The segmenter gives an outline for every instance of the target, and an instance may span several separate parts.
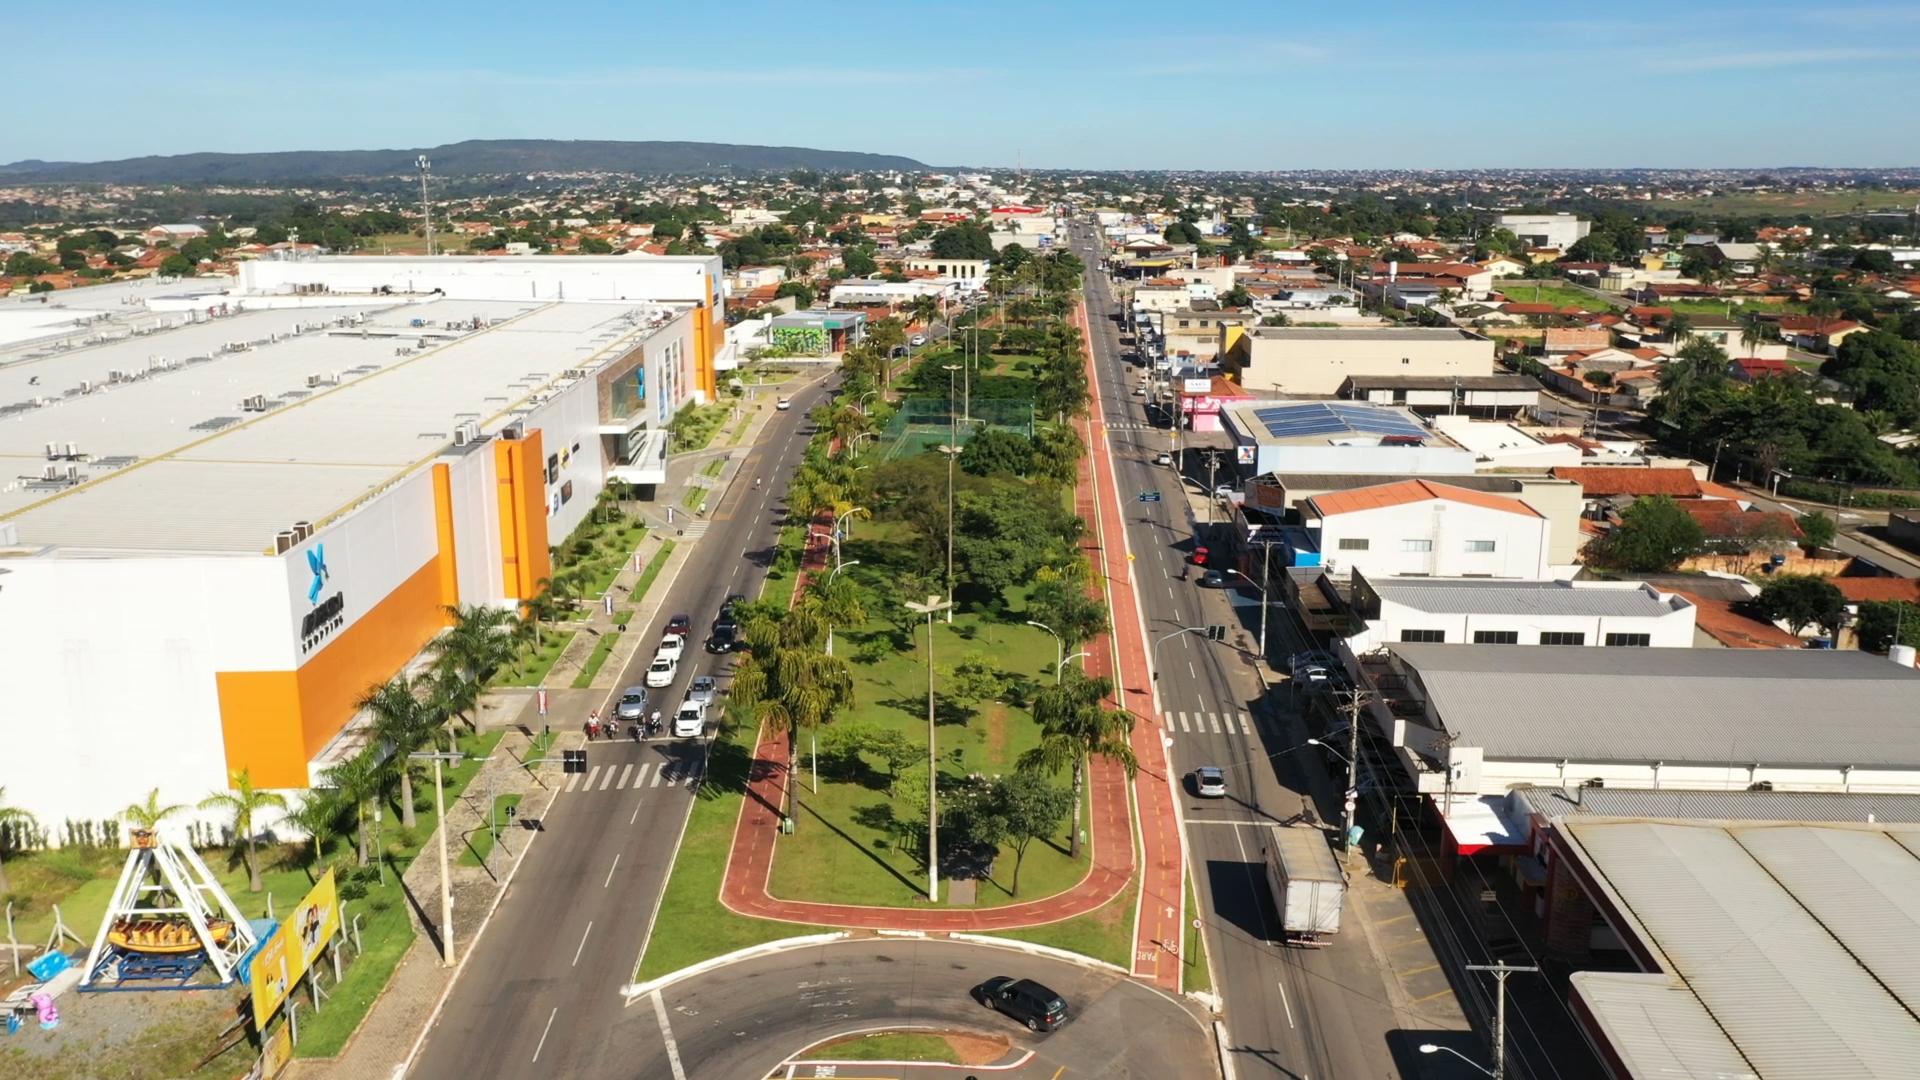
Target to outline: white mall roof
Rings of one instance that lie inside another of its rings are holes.
[[[0,489],[0,519],[17,527],[19,544],[77,554],[95,551],[254,552],[270,549],[275,533],[298,519],[318,522],[439,455],[463,418],[497,428],[535,392],[563,381],[563,371],[603,360],[652,330],[626,316],[648,305],[441,300],[390,306],[250,312],[149,335],[0,365],[0,457],[7,468]],[[82,484],[64,489],[41,483],[48,443],[76,443]],[[245,411],[241,401],[256,394],[269,399],[266,412]],[[363,324],[344,328],[335,321],[368,312]],[[7,407],[39,398],[49,403],[7,413]],[[115,368],[139,377],[109,385]],[[310,375],[341,380],[310,388]],[[224,343],[258,343],[222,353]],[[161,356],[172,368],[148,371]]]

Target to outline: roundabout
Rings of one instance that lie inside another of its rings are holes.
[[[1200,1010],[1108,967],[993,945],[930,938],[866,937],[806,945],[729,963],[682,978],[670,977],[630,998],[619,1039],[633,1075],[691,1080],[832,1076],[873,1080],[968,1076],[1021,1078],[1217,1076],[1214,1049]],[[978,1044],[1007,1047],[990,1061],[978,1055],[959,1065],[831,1057],[847,1037],[883,1033],[976,1036]],[[1053,1033],[1038,1033],[980,1003],[975,991],[995,975],[1034,980],[1056,991],[1070,1006],[1071,1018]]]

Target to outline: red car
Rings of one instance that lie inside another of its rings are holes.
[[[679,636],[685,638],[690,634],[691,626],[690,616],[686,614],[677,614],[671,617],[663,633]]]
[[[1198,566],[1206,566],[1208,563],[1209,549],[1204,546],[1195,546],[1189,557],[1191,564]]]

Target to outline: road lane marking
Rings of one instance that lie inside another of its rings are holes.
[[[1277,983],[1288,1023],[1290,1028],[1296,1028],[1293,1016],[1283,982]]]
[[[603,889],[610,886],[611,879],[617,867],[621,855],[617,852],[606,879],[603,883]]]
[[[1220,719],[1219,714],[1215,713],[1209,713],[1213,730],[1216,734],[1221,732]],[[1229,727],[1228,734],[1232,733]],[[1229,718],[1229,725],[1231,722],[1231,718]]]
[[[662,765],[659,770],[654,773],[651,783],[648,785],[651,787],[658,787],[662,776],[666,773],[668,766]]]
[[[637,821],[637,817],[641,807],[643,804],[636,802],[632,816],[631,814],[629,824],[632,825]]]
[[[582,790],[585,791],[591,790],[595,779],[601,768],[600,766],[596,765],[590,769],[583,783]]]
[[[631,773],[634,767],[632,763],[628,763],[622,768],[619,779],[615,787],[624,788],[628,777]]]
[[[650,996],[660,1028],[670,1067],[675,1080],[688,1080],[678,1054],[677,1043],[672,1034],[664,1005],[659,991],[655,990]]]
[[[578,961],[583,952],[586,941],[593,925],[592,921],[589,921],[584,931],[571,966],[577,966]]]
[[[615,778],[615,770],[613,766],[609,765],[602,780],[599,790],[604,791],[609,789],[612,785]]]
[[[537,1045],[532,1061],[537,1063],[541,1051],[544,1046],[544,1042],[552,1026],[554,1019],[557,1014],[557,1006],[550,1012],[550,1016],[545,1026],[541,1037]]]
[[[1249,715],[1244,712],[1239,713],[1240,721],[1243,734],[1252,735],[1250,720]]]
[[[641,765],[633,780],[632,788],[637,789],[643,787],[648,773],[654,767],[653,763],[647,763]]]
[[[580,778],[580,774],[574,773],[568,775],[567,785],[566,783],[565,791],[569,793],[573,791]]]
[[[1180,731],[1184,733],[1189,731],[1186,715],[1183,711],[1175,714]]]
[[[1197,671],[1192,661],[1190,659],[1189,664],[1190,675],[1197,681]]]

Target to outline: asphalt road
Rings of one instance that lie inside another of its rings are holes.
[[[1087,290],[1100,396],[1122,501],[1146,491],[1162,491],[1160,502],[1129,501],[1125,507],[1133,570],[1158,678],[1155,686],[1171,743],[1170,760],[1179,771],[1189,856],[1217,991],[1222,997],[1232,1065],[1237,1077],[1372,1077],[1401,1075],[1394,1048],[1405,1052],[1380,974],[1362,937],[1351,927],[1321,950],[1279,945],[1278,919],[1259,853],[1263,827],[1299,814],[1308,804],[1305,770],[1321,768],[1315,752],[1298,750],[1305,738],[1284,695],[1265,701],[1251,663],[1259,622],[1259,599],[1253,590],[1207,590],[1179,577],[1193,542],[1180,475],[1151,461],[1170,447],[1170,432],[1154,426],[1131,390],[1141,371],[1122,364],[1112,298],[1104,274],[1088,272]],[[1199,765],[1220,765],[1228,774],[1229,797],[1203,800],[1193,794],[1190,772]],[[1270,613],[1273,655],[1288,653],[1286,613],[1276,605]],[[1228,625],[1228,641],[1214,642],[1177,630],[1208,624]],[[1073,246],[1091,268],[1099,262],[1082,232]],[[1189,474],[1207,476],[1196,451],[1187,452]]]
[[[630,1076],[702,1080],[753,1080],[784,1072],[788,1061],[806,1047],[843,1034],[880,1029],[917,1027],[1003,1034],[1035,1055],[1017,1071],[992,1071],[995,1077],[1171,1079],[1215,1075],[1210,1034],[1187,1005],[1120,974],[996,947],[925,939],[867,938],[814,946],[734,964],[637,998],[605,1039]],[[1053,1034],[1031,1035],[1019,1023],[986,1009],[970,996],[973,988],[994,975],[1036,979],[1065,997],[1074,1018]],[[926,1071],[863,1064],[837,1067],[838,1077],[868,1080],[921,1075]],[[802,1065],[793,1076],[836,1075]],[[957,1078],[968,1070],[947,1068],[941,1072]]]
[[[705,755],[705,741],[658,739],[640,745],[625,739],[588,746],[589,773],[559,794],[545,815],[544,829],[463,970],[412,1070],[414,1076],[455,1080],[507,1075],[605,1076],[668,1075],[636,1072],[624,1051],[616,1051],[603,1034],[625,1016],[620,989],[630,981],[691,806]],[[759,595],[782,519],[779,504],[811,431],[807,413],[826,400],[832,377],[793,394],[793,409],[775,413],[740,469],[739,478],[708,516],[708,529],[667,590],[660,621],[674,613],[691,613],[695,634],[674,685],[649,693],[667,720],[695,675],[726,675],[731,665],[702,651],[706,629],[728,593]],[[643,649],[630,661],[619,686],[639,685],[653,654]],[[455,925],[471,934],[480,912],[456,912]],[[584,718],[570,718],[568,733]],[[748,478],[765,478],[757,489]]]

